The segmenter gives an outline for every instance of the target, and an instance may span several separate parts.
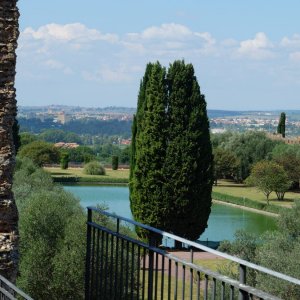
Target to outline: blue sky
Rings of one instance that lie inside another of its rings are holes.
[[[40,105],[59,104],[98,107],[113,106],[122,106],[135,107],[140,80],[143,75],[146,63],[150,61],[158,61],[167,66],[176,59],[182,59],[193,64],[202,92],[206,97],[208,109],[247,110],[299,109],[300,83],[300,0],[245,1],[233,0],[220,1],[188,0],[154,0],[150,1],[140,0],[113,1],[91,0],[53,0],[49,1],[33,0],[19,0],[20,18],[20,36],[19,41],[16,85],[19,105]]]

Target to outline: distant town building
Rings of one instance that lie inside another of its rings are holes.
[[[79,144],[75,143],[71,143],[57,142],[59,143],[55,143],[54,146],[58,148],[65,149],[73,149],[79,147]]]
[[[57,115],[57,121],[62,124],[64,124],[70,121],[71,120],[71,116],[67,114],[64,113],[66,112],[59,112]]]

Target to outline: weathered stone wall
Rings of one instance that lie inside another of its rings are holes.
[[[17,46],[17,39],[19,34],[18,23],[19,13],[17,7],[17,0],[0,0],[0,273],[13,282],[17,276],[18,248],[18,233],[17,229],[18,215],[12,192],[12,176],[14,164],[14,149],[12,132],[12,128],[16,114],[16,99],[14,83],[15,83],[16,57],[15,51]]]

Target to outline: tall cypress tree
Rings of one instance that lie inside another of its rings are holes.
[[[192,240],[197,239],[207,226],[208,219],[211,209],[211,193],[213,181],[212,162],[213,158],[209,130],[209,124],[207,115],[205,97],[201,94],[200,89],[191,64],[186,64],[182,61],[175,61],[170,67],[167,75],[169,94],[168,117],[168,139],[164,170],[164,174],[168,180],[166,180],[164,188],[164,198],[167,203],[168,211],[168,215],[165,225],[166,230],[174,232],[176,234]]]
[[[146,80],[146,86],[143,100],[143,105],[139,102],[136,118],[136,132],[134,137],[133,135],[134,151],[133,166],[131,166],[132,172],[132,177],[130,181],[131,191],[131,209],[135,219],[150,225],[161,227],[161,216],[159,204],[162,198],[162,190],[163,176],[162,171],[163,163],[163,159],[166,147],[166,140],[164,134],[166,119],[165,111],[167,90],[166,89],[165,69],[158,63],[152,65],[149,76]],[[146,73],[150,70],[148,66]]]
[[[285,127],[286,119],[286,115],[283,111],[280,116],[280,117],[277,129],[277,133],[282,135],[283,138],[285,138]]]
[[[209,133],[209,126],[206,109],[205,97],[200,93],[200,89],[191,64],[186,65],[183,61],[176,61],[170,66],[167,76],[164,68],[158,63],[147,66],[145,75],[140,88],[137,112],[133,125],[130,189],[131,210],[136,220],[174,233],[193,240],[197,239],[206,228],[211,206],[211,192],[213,180],[212,165],[212,150]]]

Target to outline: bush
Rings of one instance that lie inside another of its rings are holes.
[[[61,169],[68,169],[69,158],[69,154],[67,153],[63,153],[62,152],[60,161],[61,167]]]
[[[119,159],[118,156],[114,155],[113,157],[112,155],[112,169],[114,170],[118,170]]]
[[[87,163],[84,168],[83,172],[88,175],[105,175],[105,171],[104,167],[99,163],[101,162],[96,161],[92,161],[88,163]]]

